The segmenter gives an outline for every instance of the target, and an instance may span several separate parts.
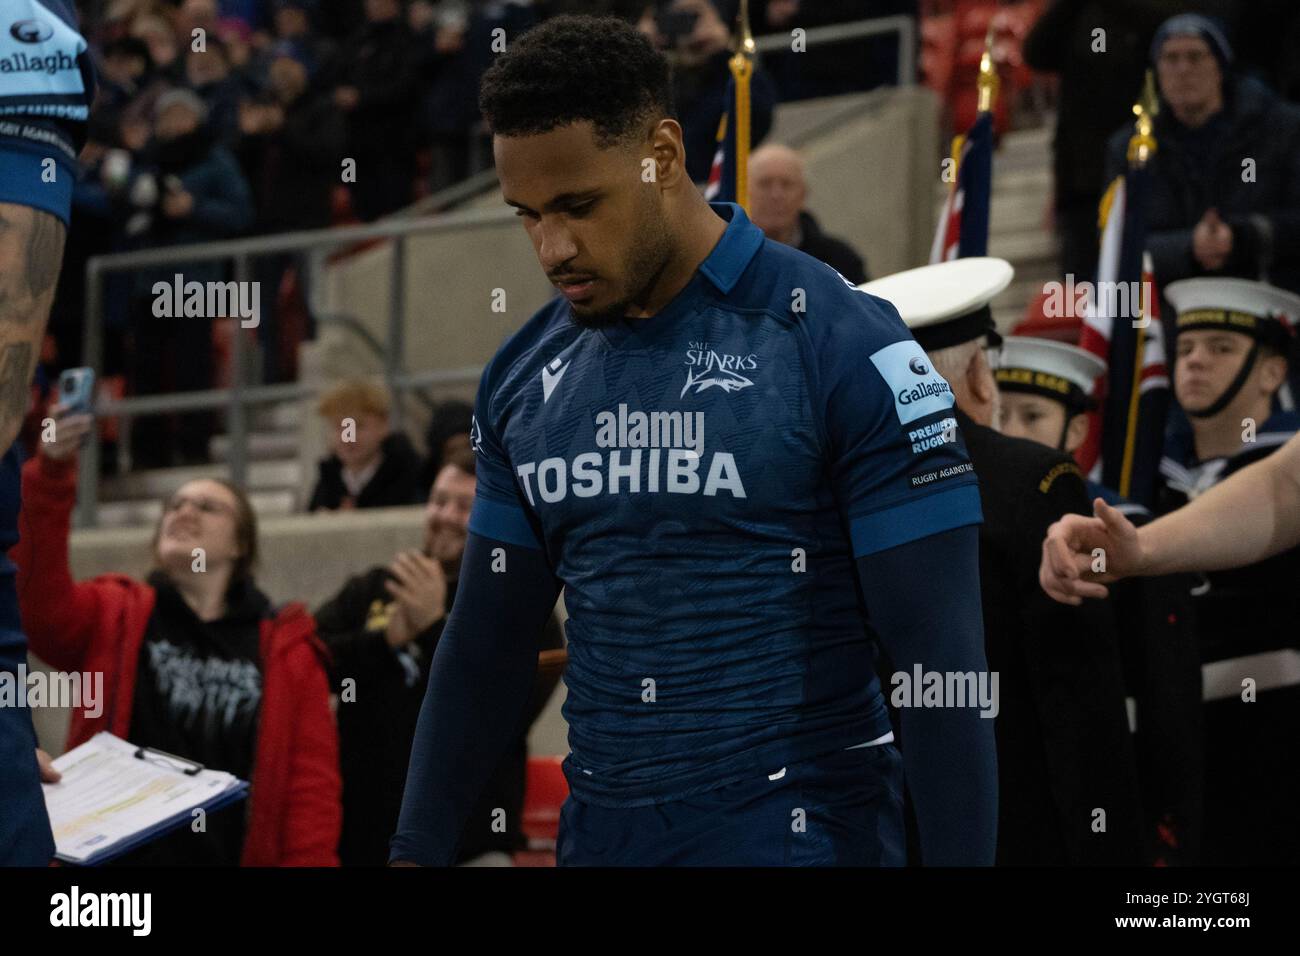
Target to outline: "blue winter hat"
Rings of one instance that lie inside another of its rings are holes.
[[[1170,38],[1182,36],[1195,36],[1204,40],[1217,60],[1221,70],[1226,70],[1233,62],[1233,51],[1219,23],[1212,19],[1198,14],[1188,13],[1174,16],[1163,22],[1155,33],[1149,52],[1150,62],[1155,65],[1162,47]]]

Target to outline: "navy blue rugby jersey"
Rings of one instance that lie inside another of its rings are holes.
[[[502,345],[481,379],[471,437],[480,464],[470,531],[508,543],[542,549],[565,590],[569,663],[565,674],[570,750],[564,768],[575,796],[605,806],[636,806],[677,799],[884,735],[890,728],[855,575],[854,559],[981,520],[978,485],[953,418],[954,398],[888,302],[854,289],[837,271],[794,249],[768,240],[736,204],[713,204],[729,226],[683,291],[655,316],[588,330],[573,323],[568,302],[559,296]],[[918,567],[918,580],[942,588],[942,568]]]

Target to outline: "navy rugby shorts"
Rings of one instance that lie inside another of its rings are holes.
[[[906,864],[902,756],[892,742],[843,750],[774,769],[773,775],[744,780],[680,800],[635,808],[606,808],[568,797],[561,809],[556,862],[562,866],[898,866]]]

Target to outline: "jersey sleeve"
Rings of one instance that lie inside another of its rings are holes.
[[[851,314],[838,316],[824,328],[820,342],[814,341],[814,362],[818,371],[816,408],[821,409],[833,489],[850,533],[854,557],[862,557],[958,527],[982,522],[978,483],[957,424],[953,392],[887,301],[854,290],[847,305]]]
[[[543,549],[536,517],[522,495],[511,464],[500,439],[491,412],[493,389],[493,362],[483,374],[477,395],[470,433],[471,447],[476,456],[476,492],[469,522],[469,531],[480,536],[532,549]]]

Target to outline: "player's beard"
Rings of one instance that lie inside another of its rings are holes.
[[[610,304],[598,310],[579,313],[571,304],[569,313],[573,322],[583,328],[603,328],[614,324],[625,318],[634,305],[645,301],[673,256],[674,248],[673,238],[661,210],[655,205],[643,206],[641,219],[631,229],[638,238],[628,246],[623,265],[624,285],[623,294]]]

